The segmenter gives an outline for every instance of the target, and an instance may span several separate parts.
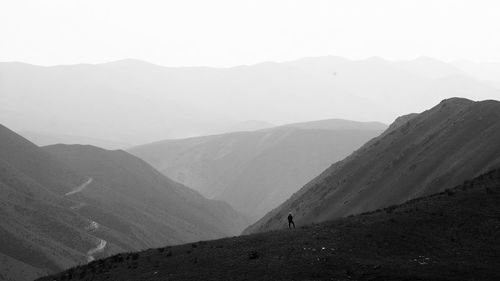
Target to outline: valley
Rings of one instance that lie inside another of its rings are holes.
[[[89,146],[64,146],[38,147],[7,128],[0,125],[0,213],[2,217],[0,224],[1,237],[0,248],[2,256],[0,266],[2,277],[7,280],[29,280],[51,272],[55,272],[77,264],[81,264],[119,252],[143,249],[166,244],[176,244],[203,239],[213,239],[238,234],[246,224],[245,218],[224,203],[206,199],[196,192],[165,177],[144,162],[123,151],[111,151]],[[3,270],[13,266],[16,270]]]
[[[382,281],[500,281],[500,36],[500,1],[446,0],[314,1],[292,0],[215,1],[55,0],[0,1],[0,281]]]
[[[248,216],[254,221],[260,218],[269,211],[284,201],[303,185],[327,168],[330,164],[343,159],[366,142],[382,133],[388,126],[378,122],[359,122],[337,119],[329,119],[281,126],[250,132],[239,132],[176,140],[166,140],[131,148],[130,153],[146,161],[166,176],[198,191],[207,197],[229,203],[232,207]]]
[[[68,270],[39,280],[191,280],[423,280],[498,280],[500,273],[498,262],[500,247],[497,234],[500,228],[500,170],[497,169],[478,176],[446,191],[367,213],[317,224],[302,225],[296,229],[286,229],[211,241],[202,241],[178,246],[157,248],[135,253],[123,253]]]

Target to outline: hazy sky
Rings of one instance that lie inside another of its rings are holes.
[[[180,1],[114,0],[0,0],[0,61],[20,61],[46,65],[88,62],[102,62],[125,58],[136,58],[169,66],[205,65],[210,66],[227,66],[255,63],[268,60],[279,61],[294,59],[307,56],[336,55],[355,59],[373,56],[380,56],[390,59],[407,59],[425,55],[447,60],[466,59],[481,61],[500,61],[500,1],[469,0],[418,0],[414,1],[396,0],[295,1],[259,0],[242,1],[232,0],[184,0]]]

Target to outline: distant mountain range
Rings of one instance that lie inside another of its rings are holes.
[[[30,141],[39,146],[46,146],[56,144],[83,144],[95,146],[106,149],[124,149],[133,145],[129,143],[123,143],[100,139],[79,136],[61,135],[40,132],[26,131],[16,132]]]
[[[500,166],[500,102],[491,100],[476,102],[467,99],[453,98],[442,101],[436,106],[419,114],[412,114],[398,118],[383,134],[367,143],[347,158],[334,164],[308,183],[282,204],[267,214],[255,224],[246,229],[245,233],[261,232],[284,227],[284,221],[288,213],[292,212],[298,225],[324,221],[377,209],[441,191]]]
[[[72,145],[57,145],[40,148],[0,124],[0,237],[0,272],[2,279],[31,280],[36,277],[118,252],[137,250],[157,246],[224,237],[240,233],[248,221],[226,203],[206,199],[197,192],[167,178],[143,161],[123,151],[110,151],[90,146]]]
[[[490,81],[500,83],[500,62],[475,62],[464,60],[456,61],[451,63],[461,70],[469,74],[478,79],[485,81]]]
[[[336,119],[331,119],[311,122],[291,124],[252,132],[241,132],[184,139],[162,141],[136,147],[129,150],[133,154],[147,161],[165,175],[197,190],[207,197],[227,202],[237,209],[256,220],[281,203],[302,186],[334,162],[341,160],[369,140],[379,135],[388,126],[377,122],[359,122]]]
[[[247,120],[261,120],[275,124],[283,124],[307,120],[317,120],[335,117],[354,120],[375,120],[390,122],[397,116],[410,112],[417,112],[429,107],[450,96],[460,96],[476,100],[491,99],[500,99],[500,82],[485,78],[495,78],[495,64],[448,63],[425,57],[407,61],[390,61],[375,57],[357,61],[329,56],[302,59],[283,63],[266,63],[228,68],[190,67],[170,68],[135,60],[125,60],[95,65],[87,64],[47,67],[43,67],[20,63],[0,63],[0,121],[16,131],[30,131],[56,136],[82,136],[81,144],[94,144],[89,138],[103,140],[112,143],[138,145],[164,139],[182,138],[240,130],[239,126]],[[253,124],[250,128],[263,128],[261,124]]]

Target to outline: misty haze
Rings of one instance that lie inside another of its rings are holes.
[[[500,5],[494,1],[448,0],[315,1],[283,0],[260,1],[192,0],[179,2],[114,0],[62,1],[21,0],[0,2],[0,281],[51,280],[489,280],[500,280],[500,19]]]

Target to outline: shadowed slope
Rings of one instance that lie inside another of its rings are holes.
[[[238,237],[149,250],[138,253],[124,253],[39,280],[242,280],[411,280],[415,281],[432,280],[498,280],[500,276],[498,265],[500,253],[500,170],[494,170],[447,191],[374,212],[303,227],[293,230],[283,230]]]
[[[150,247],[168,244],[177,244],[203,239],[214,239],[239,233],[246,224],[243,218],[226,203],[209,200],[192,190],[168,179],[143,161],[123,151],[109,151],[89,146],[56,146],[40,148],[5,127],[0,127],[0,280],[31,280],[36,277],[118,252],[144,249]]]
[[[110,213],[123,218],[124,221],[140,226],[145,245],[151,246],[166,242],[175,244],[202,239],[212,239],[237,234],[245,225],[244,219],[228,205],[222,202],[208,200],[195,191],[171,180],[158,172],[147,163],[124,151],[110,151],[91,146],[71,145],[54,145],[42,148],[47,152],[73,169],[94,179],[87,189],[82,190],[82,195],[94,201],[96,205]]]
[[[71,170],[36,146],[0,124],[0,256],[0,272],[2,279],[29,280],[46,273],[60,270],[86,261],[86,252],[97,242],[97,238],[85,229],[90,223],[89,219],[69,209],[75,202],[64,197],[64,194],[81,184],[84,178]]]

